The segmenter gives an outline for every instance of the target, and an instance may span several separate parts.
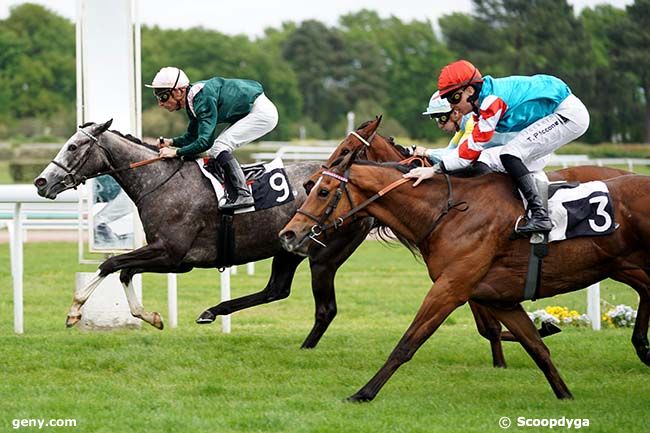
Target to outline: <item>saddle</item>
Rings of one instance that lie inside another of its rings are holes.
[[[246,164],[241,165],[246,180],[249,184],[258,179],[261,178],[265,171],[264,162],[258,162],[260,163]],[[225,176],[221,167],[217,163],[215,158],[204,158],[204,168],[216,178],[220,183],[225,184]]]

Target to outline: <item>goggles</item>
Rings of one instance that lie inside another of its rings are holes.
[[[451,112],[447,112],[449,113],[444,113],[440,114],[436,113],[437,114],[430,114],[430,118],[434,120],[438,123],[439,127],[442,127],[450,120],[451,116]]]
[[[451,104],[457,104],[461,101],[463,92],[466,88],[467,87],[462,87],[454,92],[444,95],[443,98],[448,100],[447,101]]]
[[[174,84],[171,88],[158,89],[154,89],[154,94],[157,99],[161,102],[164,103],[166,102],[170,99],[172,90],[174,90],[175,89],[180,77],[180,70],[179,68]]]
[[[157,99],[161,102],[164,103],[168,101],[170,99],[171,95],[172,89],[163,89],[159,90],[154,90],[154,94]]]

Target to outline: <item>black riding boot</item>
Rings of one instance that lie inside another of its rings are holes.
[[[253,206],[254,200],[247,186],[244,175],[240,165],[231,153],[224,151],[219,154],[217,158],[217,162],[224,172],[225,181],[230,184],[230,188],[226,188],[228,192],[227,202],[220,208],[223,210],[233,210]]]
[[[521,225],[517,228],[517,232],[522,233],[545,233],[550,232],[552,228],[552,224],[547,211],[540,194],[533,174],[527,174],[516,179],[517,186],[527,200],[531,215],[526,224]]]
[[[517,232],[526,234],[531,233],[544,233],[549,232],[552,228],[552,224],[548,214],[545,202],[540,194],[534,175],[530,173],[525,165],[520,159],[513,155],[503,153],[500,157],[504,167],[528,202],[528,208],[532,213],[526,224],[518,226]]]

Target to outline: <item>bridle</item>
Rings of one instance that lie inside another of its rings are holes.
[[[409,178],[402,178],[391,183],[357,206],[355,206],[347,186],[351,182],[349,177],[350,167],[348,167],[342,175],[326,170],[322,174],[316,185],[318,185],[324,176],[332,177],[340,182],[333,197],[321,217],[310,214],[300,208],[295,212],[305,216],[315,222],[306,236],[323,247],[327,247],[324,243],[316,238],[328,230],[340,228],[347,219],[354,216],[360,211],[364,209],[372,203],[410,180]],[[453,209],[463,212],[470,208],[465,201],[454,202],[451,180],[449,174],[443,173],[445,177],[448,189],[448,198],[444,208],[438,214],[428,228],[426,232],[417,239],[416,244],[420,244],[423,241],[434,231],[441,219]],[[326,222],[338,206],[344,194],[347,196],[351,209],[342,216],[336,218],[330,223],[326,224]]]
[[[77,148],[88,145],[88,148],[84,154],[72,167],[68,167],[61,163],[53,159],[51,163],[65,171],[66,175],[56,184],[62,183],[65,188],[72,188],[76,189],[80,184],[85,184],[86,181],[104,175],[110,175],[124,171],[133,169],[159,161],[164,158],[158,157],[136,162],[120,168],[114,168],[96,173],[92,175],[78,175],[79,171],[84,167],[91,155],[92,146],[98,146],[104,153],[110,165],[111,159],[109,151],[99,143],[99,139],[82,128],[77,130],[90,139],[88,141],[77,145]],[[179,171],[183,164],[183,160],[181,158],[180,163],[174,171],[164,180],[159,184],[141,194],[139,198],[135,204],[137,205],[143,198],[163,185],[168,181]]]
[[[50,162],[65,171],[67,173],[59,183],[61,183],[67,188],[72,188],[76,189],[77,186],[84,183],[88,179],[102,175],[98,174],[90,177],[82,176],[78,176],[77,173],[87,162],[91,155],[91,145],[97,145],[105,151],[99,143],[99,139],[83,129],[77,130],[88,137],[90,141],[78,145],[77,148],[86,145],[90,145],[81,159],[80,157],[73,166],[69,168],[54,159]]]

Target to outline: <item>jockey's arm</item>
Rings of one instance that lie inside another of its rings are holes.
[[[477,122],[468,138],[462,141],[458,147],[458,151],[443,156],[442,161],[442,165],[445,170],[452,171],[461,169],[468,166],[479,157],[486,144],[491,140],[495,132],[497,124],[507,110],[507,106],[501,98],[491,95],[484,99],[481,105]]]
[[[199,154],[209,149],[212,145],[212,137],[218,122],[218,116],[215,103],[210,100],[207,103],[195,106],[196,112],[196,116],[195,120],[196,126],[196,134],[194,140],[185,144],[178,143],[174,138],[174,143],[179,145],[180,148],[177,152],[177,156],[190,156]],[[195,98],[195,103],[198,101]]]

